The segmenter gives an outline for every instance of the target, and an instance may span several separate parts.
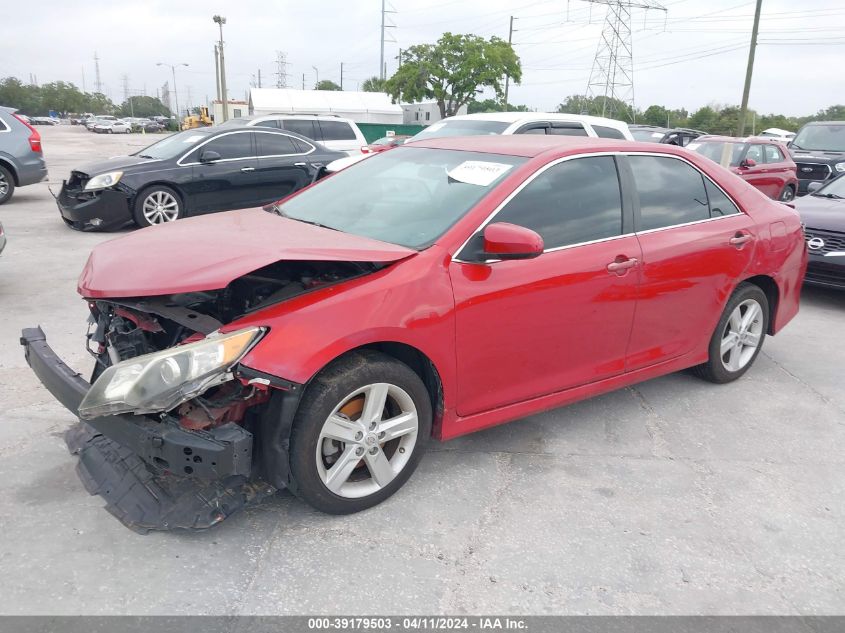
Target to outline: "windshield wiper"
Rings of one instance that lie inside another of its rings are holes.
[[[323,228],[336,231],[340,231],[340,229],[322,224],[316,221],[302,219],[300,218],[292,217],[286,214],[280,206],[274,203],[267,206],[265,209],[269,210],[284,218],[290,219]]]
[[[845,198],[845,197],[832,193],[820,193],[816,192],[812,194],[814,196],[832,199],[841,199]]]

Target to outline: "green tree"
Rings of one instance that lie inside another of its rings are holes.
[[[386,79],[382,79],[376,76],[372,76],[364,81],[361,86],[361,90],[365,92],[386,92],[386,85],[387,81]]]
[[[43,111],[70,112],[79,112],[85,104],[86,99],[85,96],[74,84],[60,81],[40,85],[41,108]]]
[[[590,98],[582,95],[570,95],[557,107],[557,112],[573,114],[583,114],[595,116],[604,116],[621,120],[628,122],[632,122],[632,117],[629,107],[623,101],[612,98],[605,99],[602,95]]]
[[[521,81],[521,62],[510,44],[495,36],[487,40],[475,35],[454,34],[447,32],[434,44],[422,44],[413,46],[403,52],[403,63],[396,72],[387,82],[387,91],[394,99],[412,102],[428,99],[436,100],[442,117],[455,115],[458,109],[472,101],[480,88],[491,87],[499,100],[503,95],[503,80],[506,73],[516,85]]]
[[[36,86],[24,84],[18,79],[14,77],[6,77],[0,81],[0,105],[18,109],[25,114],[33,116],[41,114],[41,108],[40,89]]]
[[[527,105],[517,105],[509,104],[505,107],[499,100],[491,99],[486,99],[482,101],[473,100],[468,103],[468,114],[480,113],[509,111],[522,112],[531,112]]]
[[[86,93],[85,96],[86,97],[85,104],[81,111],[90,112],[94,114],[115,114],[117,109],[113,102],[105,95],[101,93]]]
[[[651,105],[637,117],[637,122],[657,126],[667,126],[670,116],[670,112],[664,106],[656,105]]]
[[[140,96],[132,96],[120,106],[119,110],[120,116],[150,117],[155,116],[170,116],[170,111],[157,97]]]
[[[314,89],[317,90],[339,91],[343,89],[337,84],[332,81],[328,80],[321,80],[315,85]]]

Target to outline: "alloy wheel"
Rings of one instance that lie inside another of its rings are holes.
[[[763,334],[763,309],[755,299],[747,299],[736,306],[726,324],[721,341],[720,350],[721,361],[725,369],[732,372],[738,371],[745,367],[752,359],[761,342]]]
[[[166,191],[154,191],[147,196],[143,203],[142,210],[144,217],[150,225],[160,224],[176,220],[179,216],[179,203],[175,197]]]
[[[4,173],[0,172],[0,198],[3,198],[8,192],[9,188],[9,184]]]
[[[419,429],[418,412],[410,395],[398,386],[388,383],[375,383],[363,387],[345,397],[327,418],[320,433],[315,456],[318,474],[326,488],[340,497],[357,498],[368,496],[382,489],[400,474],[408,463],[414,450]]]

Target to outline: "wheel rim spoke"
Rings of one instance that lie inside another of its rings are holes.
[[[381,487],[386,486],[395,476],[389,461],[382,450],[378,450],[375,454],[366,453],[364,459],[368,469],[374,481]]]
[[[365,393],[364,407],[361,416],[362,422],[369,428],[372,424],[380,421],[382,417],[388,394],[388,384],[384,383],[377,383],[370,386]]]
[[[760,311],[758,304],[755,302],[750,305],[747,309],[743,317],[741,327],[743,331],[747,331],[751,325],[758,316]]]
[[[418,420],[415,412],[407,412],[393,418],[383,421],[379,427],[379,431],[385,433],[382,441],[387,442],[417,430],[418,426]]]
[[[348,480],[352,472],[356,467],[361,459],[356,453],[356,446],[348,445],[334,465],[326,472],[326,486],[333,492],[337,493],[340,489]]]
[[[720,350],[722,357],[730,351],[734,346],[736,342],[736,334],[730,333],[722,340]]]
[[[760,340],[760,335],[756,333],[748,332],[745,337],[746,347],[756,348],[759,344]]]
[[[326,437],[349,443],[357,441],[356,434],[361,432],[361,426],[357,423],[345,417],[336,414],[329,417],[323,428],[323,433]]]

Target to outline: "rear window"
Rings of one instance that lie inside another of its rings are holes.
[[[266,156],[281,156],[301,153],[299,149],[294,143],[293,139],[285,134],[264,132],[256,132],[257,148],[259,157]]]
[[[318,138],[319,130],[315,129],[314,120],[294,119],[283,120],[283,128],[314,140],[322,140],[322,137]]]
[[[635,184],[639,199],[640,211],[640,231],[650,230],[698,221],[710,218],[708,199],[702,175],[687,163],[674,158],[643,155],[630,155],[629,162],[634,174]]]
[[[323,141],[356,140],[356,136],[352,128],[347,122],[339,121],[331,121],[319,120],[318,124],[322,132]]]
[[[595,125],[592,125],[593,129],[598,137],[615,139],[619,139],[626,140],[624,134],[619,130],[611,127]]]
[[[506,122],[494,121],[472,120],[448,120],[433,124],[413,137],[413,140],[429,139],[433,138],[457,136],[490,135],[502,134],[510,124]]]
[[[696,152],[724,166],[738,166],[746,147],[746,143],[734,143],[701,141],[697,140],[688,144],[686,148]]]

